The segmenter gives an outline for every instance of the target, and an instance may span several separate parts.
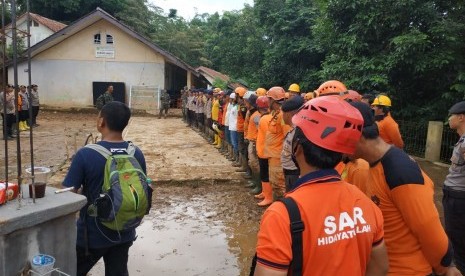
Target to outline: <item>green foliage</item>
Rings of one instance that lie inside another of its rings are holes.
[[[170,52],[193,66],[207,66],[248,83],[253,88],[279,85],[286,88],[291,83],[299,83],[303,91],[314,91],[324,80],[339,79],[349,87],[362,93],[386,92],[392,98],[394,114],[397,118],[425,120],[443,118],[452,103],[465,99],[465,7],[464,1],[431,0],[254,0],[254,6],[245,5],[240,11],[225,11],[223,15],[199,13],[190,22],[179,16],[176,10],[163,11],[144,0],[31,0],[31,11],[60,21],[71,22],[99,6]],[[18,0],[20,7],[23,11],[25,0]],[[214,85],[222,87],[227,84],[219,83]]]
[[[228,86],[228,83],[219,78],[216,78],[213,82],[213,87],[217,88],[221,88],[221,90],[225,90]]]

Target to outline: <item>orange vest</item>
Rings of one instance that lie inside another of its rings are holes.
[[[268,158],[264,156],[265,142],[266,135],[271,118],[272,120],[272,115],[270,114],[266,114],[262,116],[261,116],[258,129],[256,143],[257,156],[260,158]]]

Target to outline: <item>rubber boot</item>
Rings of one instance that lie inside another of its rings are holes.
[[[236,167],[240,167],[234,171],[239,172],[246,172],[246,170],[244,166],[244,163],[248,162],[247,161],[244,155],[242,154],[240,154],[239,166]],[[252,177],[249,177],[245,179],[249,179]]]
[[[263,199],[265,198],[264,191],[264,187],[263,183],[267,183],[268,182],[264,182],[262,181],[260,185],[261,187],[261,192],[255,195],[254,198],[259,199]]]
[[[228,145],[228,154],[227,159],[230,161],[234,161],[235,156],[234,155],[233,147],[230,145]]]
[[[222,147],[222,140],[220,136],[218,134],[217,137],[217,145],[214,147],[217,149],[221,149]]]
[[[20,121],[19,124],[19,131],[26,131],[26,128],[24,128],[23,121]]]
[[[218,141],[216,133],[214,136],[214,141],[211,143],[209,143],[213,145],[216,146]]]
[[[235,160],[235,161],[232,166],[235,167],[240,167],[241,165],[241,163],[242,155],[238,153],[236,153]],[[241,171],[236,169],[236,170],[234,171],[239,172]]]
[[[256,187],[256,186],[255,182],[250,180],[251,181],[247,181],[249,182],[243,186],[247,188],[252,188]]]
[[[27,130],[31,129],[30,128],[27,123],[27,121],[23,121],[23,127]]]
[[[271,184],[268,182],[263,182],[262,185],[263,189],[264,199],[260,202],[257,205],[262,207],[270,205],[272,202],[273,204],[273,194]]]
[[[262,194],[262,190],[261,183],[260,185],[256,185],[253,189],[248,192],[253,195],[254,195],[255,198],[259,199],[263,199],[264,197],[263,192]]]

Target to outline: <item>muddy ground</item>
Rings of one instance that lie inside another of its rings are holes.
[[[231,164],[210,145],[196,132],[187,127],[177,115],[164,120],[144,115],[137,115],[132,118],[129,126],[125,132],[125,138],[132,141],[141,148],[147,159],[148,174],[156,184],[153,209],[138,230],[138,238],[130,251],[129,269],[131,275],[247,275],[256,240],[260,217],[263,210],[255,205],[256,201],[247,192],[241,174],[235,172]],[[51,168],[53,175],[49,180],[49,185],[59,186],[67,171],[70,159],[77,149],[83,146],[88,135],[96,136],[96,112],[73,112],[49,111],[40,113],[38,120],[40,126],[33,129],[34,157],[35,166],[45,166]],[[442,183],[447,172],[447,167],[419,160],[421,166],[436,183],[435,201],[442,216],[442,207],[440,203]],[[21,160],[23,169],[31,165],[29,133],[21,132]],[[16,178],[16,167],[17,154],[16,141],[9,141],[8,148],[9,179]],[[98,263],[90,275],[104,275],[102,263]],[[0,158],[0,179],[4,179],[5,158]],[[3,142],[0,151],[3,157],[5,152]],[[173,111],[178,115],[180,111]]]

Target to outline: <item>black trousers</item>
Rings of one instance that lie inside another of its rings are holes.
[[[269,182],[269,166],[268,159],[264,159],[259,157],[258,159],[259,163],[260,173],[260,178],[262,182]]]
[[[15,121],[15,115],[13,114],[7,114],[6,117],[3,113],[1,114],[2,118],[2,131],[4,136],[11,136],[12,134],[12,128]],[[3,124],[7,125],[6,126],[6,134],[4,133],[5,129],[4,127],[3,129]]]
[[[85,276],[99,260],[103,257],[105,266],[105,276],[127,276],[129,275],[127,267],[128,259],[128,253],[129,249],[133,242],[130,242],[124,243],[107,248],[103,248],[95,249],[89,248],[89,254],[90,255],[86,256],[85,248],[80,247],[76,245],[77,261],[77,276]]]
[[[444,210],[445,225],[445,229],[454,249],[454,257],[455,263],[458,269],[463,273],[465,273],[465,191],[456,191],[444,186],[443,191],[443,197],[442,202]]]
[[[39,111],[39,106],[32,106],[32,112],[33,110],[32,119],[32,123],[33,125],[37,123],[36,119],[38,115]]]

